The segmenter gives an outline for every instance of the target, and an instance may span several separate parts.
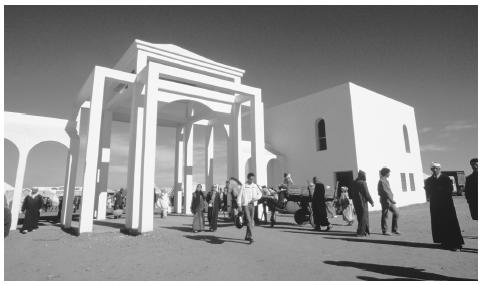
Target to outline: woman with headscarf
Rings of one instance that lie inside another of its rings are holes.
[[[192,198],[191,205],[190,209],[194,216],[193,217],[193,221],[192,228],[194,233],[197,233],[199,231],[203,231],[204,229],[204,215],[203,215],[205,199],[204,194],[202,190],[202,185],[198,184],[194,193]]]
[[[366,182],[366,175],[364,171],[360,170],[357,179],[353,182],[352,189],[354,207],[356,212],[358,221],[357,236],[363,237],[370,234],[369,227],[369,221],[368,204],[369,202],[373,208],[374,203],[370,195]]]
[[[352,202],[348,194],[348,187],[342,185],[341,189],[341,193],[339,199],[339,203],[342,211],[343,219],[347,224],[348,226],[352,225],[354,221],[353,216],[353,207]]]
[[[40,215],[40,210],[42,207],[43,201],[42,197],[38,193],[38,188],[33,188],[30,195],[26,196],[23,202],[21,211],[25,214],[23,225],[21,229],[21,233],[24,234],[28,231],[28,232],[35,231],[38,227],[38,222]]]

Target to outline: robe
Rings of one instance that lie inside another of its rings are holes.
[[[321,183],[316,183],[315,186],[314,192],[312,196],[312,208],[314,220],[314,224],[315,224],[317,228],[321,226],[329,226],[330,224],[327,217],[327,210],[325,202],[325,188],[323,184]]]
[[[41,209],[43,202],[43,200],[41,196],[37,194],[33,197],[29,195],[25,197],[22,207],[22,211],[25,215],[23,223],[22,230],[32,231],[33,230],[38,228],[38,222],[40,215],[39,209],[40,210]]]
[[[221,201],[220,194],[217,190],[214,195],[212,191],[207,194],[207,202],[212,204],[212,207],[208,206],[208,218],[209,226],[211,230],[215,230],[217,229],[218,215],[220,208]]]
[[[467,176],[466,180],[465,189],[464,193],[468,203],[471,215],[473,220],[477,220],[478,218],[478,172],[474,171],[471,175]]]
[[[368,190],[366,182],[357,178],[352,185],[352,193],[353,197],[352,198],[358,222],[357,234],[363,236],[370,233],[369,228],[369,216],[368,209],[369,211],[368,202],[373,203],[373,201]]]
[[[10,209],[6,206],[4,206],[4,238],[8,236],[9,234],[10,229],[11,225],[11,213]]]
[[[203,192],[199,191],[195,191],[192,198],[191,205],[190,209],[194,216],[193,217],[193,222],[192,227],[193,231],[200,231],[204,229],[204,215],[203,213],[205,200]]]
[[[431,226],[433,239],[434,243],[440,243],[445,246],[451,248],[460,248],[464,243],[456,213],[452,197],[453,187],[452,182],[448,176],[442,174],[437,178],[431,175],[425,182],[425,189],[430,202]]]

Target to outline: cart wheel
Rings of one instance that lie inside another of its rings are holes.
[[[299,225],[303,225],[305,222],[309,220],[309,216],[307,211],[303,209],[300,209],[295,212],[294,217],[295,222]]]

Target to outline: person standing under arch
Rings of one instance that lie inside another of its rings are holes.
[[[28,230],[28,232],[35,231],[38,227],[38,222],[40,215],[40,210],[42,207],[43,201],[42,197],[38,193],[38,188],[33,188],[30,195],[26,196],[23,202],[21,210],[25,214],[23,225],[21,229],[21,234],[26,234]]]
[[[206,202],[207,200],[208,206],[208,214],[209,230],[214,233],[217,229],[218,215],[220,210],[221,200],[220,194],[218,190],[220,185],[216,184],[211,186],[211,190],[207,195]]]
[[[204,194],[202,190],[202,184],[197,184],[195,192],[191,195],[193,195],[191,203],[190,209],[194,216],[193,215],[193,219],[192,228],[194,233],[205,230],[204,229],[204,213],[203,215],[205,199]]]

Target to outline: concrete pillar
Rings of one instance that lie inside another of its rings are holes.
[[[231,116],[229,134],[229,138],[227,142],[228,156],[227,161],[229,166],[228,169],[229,172],[228,177],[234,177],[242,181],[244,174],[239,171],[243,168],[240,165],[240,157],[242,134],[241,103],[236,103],[232,105],[232,112]]]
[[[175,156],[174,180],[174,185],[173,189],[174,193],[174,209],[173,209],[175,213],[182,213],[182,207],[183,187],[182,183],[183,179],[183,153],[184,149],[183,138],[183,128],[179,126],[176,130]]]
[[[158,79],[158,73],[157,73],[149,68],[147,86],[147,90],[145,99],[145,104],[144,123],[143,127],[144,131],[143,150],[142,183],[139,231],[141,233],[153,231],[153,219],[154,215],[153,200],[155,181],[156,142],[158,100],[157,99],[158,87],[155,83]]]
[[[83,161],[85,156],[85,144],[80,143],[87,138],[88,130],[89,108],[80,107],[76,121],[71,123],[75,125],[67,126],[66,130],[70,137],[69,159],[67,161],[67,171],[65,181],[63,203],[62,201],[61,224],[63,228],[70,228],[72,219],[74,205],[73,204],[74,199],[76,182],[80,172],[83,173],[83,169],[80,170],[84,165]]]
[[[93,222],[94,204],[96,187],[98,180],[98,163],[100,139],[102,113],[103,109],[105,78],[104,74],[96,69],[94,75],[90,107],[88,138],[86,149],[85,170],[83,182],[83,186],[80,223],[79,229],[79,233],[90,232],[93,230]]]
[[[142,89],[145,87],[139,82],[135,82],[129,90],[132,92],[132,97],[130,121],[129,148],[127,181],[126,218],[125,226],[127,230],[138,230],[140,213],[141,174],[142,160],[143,134],[143,125],[144,113]]]
[[[183,208],[185,214],[191,214],[190,208],[192,196],[194,190],[193,179],[193,144],[194,126],[191,121],[184,126],[184,135],[183,139],[184,143],[184,169],[183,174],[184,198],[183,202],[184,202]],[[188,104],[187,109],[187,117],[193,117],[193,110],[190,104]]]
[[[210,191],[211,188],[213,184],[213,177],[214,155],[214,126],[212,122],[209,122],[209,123],[206,127],[205,153],[205,183],[206,191]]]
[[[78,163],[79,140],[78,135],[74,135],[70,137],[70,145],[67,158],[65,180],[64,187],[64,191],[62,203],[60,222],[61,226],[65,228],[70,228],[71,224],[71,216],[72,212],[68,213],[68,205],[73,203],[74,189],[75,185],[71,186],[73,181],[76,177],[76,172]],[[71,187],[72,191],[69,191]],[[72,208],[70,206],[70,211]]]
[[[16,230],[18,222],[18,218],[21,208],[21,199],[25,174],[26,166],[28,155],[30,149],[27,150],[23,149],[19,149],[19,157],[16,175],[14,194],[13,193],[11,212],[12,218],[10,230]]]
[[[265,149],[264,126],[264,111],[263,104],[260,96],[256,96],[251,99],[250,112],[252,128],[251,149],[251,165],[252,169],[256,176],[257,184],[262,185],[267,185],[267,161],[265,157]]]
[[[102,117],[101,129],[100,148],[99,156],[98,158],[99,180],[96,188],[95,203],[94,210],[95,208],[94,217],[98,220],[104,220],[106,217],[106,203],[107,195],[108,177],[110,158],[110,145],[111,137],[112,115],[112,111],[108,110],[104,110]]]

